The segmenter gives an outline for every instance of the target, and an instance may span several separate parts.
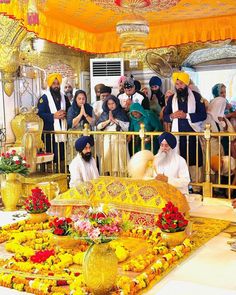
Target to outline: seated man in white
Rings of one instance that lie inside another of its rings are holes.
[[[185,159],[178,154],[176,149],[177,141],[174,135],[168,132],[164,132],[158,137],[159,145],[160,143],[160,148],[157,154],[155,155],[153,164],[156,175],[156,179],[161,181],[165,181],[174,186],[178,189],[184,194],[189,194],[188,185],[190,183],[190,179],[189,170]]]
[[[94,144],[94,140],[93,137],[89,136],[83,136],[76,140],[75,144],[75,148],[78,152],[77,156],[73,159],[69,166],[70,175],[71,177],[70,182],[69,184],[70,188],[75,187],[80,183],[83,182],[98,178],[99,177],[99,173],[97,168],[95,159],[92,157],[91,148]]]
[[[180,156],[175,148],[177,144],[175,136],[167,132],[163,132],[158,138],[160,146],[158,153],[154,156],[151,152],[146,150],[136,153],[130,160],[128,168],[130,176],[134,178],[140,178],[147,179],[154,178],[160,181],[164,181],[172,185],[181,191],[184,195],[188,195],[188,185],[190,181],[190,177],[188,167],[186,162],[184,158]]]

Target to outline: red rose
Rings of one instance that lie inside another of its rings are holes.
[[[56,228],[53,233],[57,235],[63,235],[64,234],[64,230],[60,228]]]
[[[57,286],[64,286],[68,285],[67,281],[65,280],[57,280]]]
[[[106,218],[106,215],[102,212],[100,212],[96,214],[96,218],[98,219],[102,219]]]

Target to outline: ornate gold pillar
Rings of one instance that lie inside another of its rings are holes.
[[[26,29],[22,27],[19,21],[11,19],[5,16],[0,15],[0,29],[1,33],[0,40],[0,70],[2,73],[2,80],[4,92],[9,96],[11,96],[14,90],[14,76],[19,66],[19,52],[20,54],[19,47],[21,42],[27,33]]]

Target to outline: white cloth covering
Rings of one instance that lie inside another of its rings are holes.
[[[66,131],[67,129],[67,121],[65,117],[65,119],[61,119],[61,123],[60,125],[60,120],[54,118],[54,131]],[[45,94],[46,94],[48,101],[50,110],[52,114],[56,113],[57,111],[57,109],[53,98],[49,90],[47,90]],[[66,142],[67,138],[66,134],[56,134],[55,137],[55,142]],[[66,103],[65,98],[63,93],[61,93],[61,110],[65,110],[66,112]]]
[[[79,153],[77,155],[72,161],[69,166],[70,175],[71,177],[70,182],[69,184],[70,188],[75,187],[80,183],[83,182],[98,178],[99,177],[99,173],[97,168],[95,159],[92,157],[90,161],[86,162]]]
[[[184,158],[179,155],[176,150],[171,150],[167,153],[171,153],[167,161],[162,161],[158,163],[158,154],[156,155],[154,159],[153,164],[156,174],[162,174],[168,177],[168,183],[174,186],[184,194],[188,194],[189,193],[188,188],[188,184],[190,183],[190,179],[188,167],[186,162]]]

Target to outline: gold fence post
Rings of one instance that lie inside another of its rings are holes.
[[[205,153],[206,157],[205,166],[205,181],[203,184],[203,197],[212,197],[212,185],[210,177],[210,170],[211,172],[210,163],[210,145],[211,129],[210,131],[211,126],[210,124],[206,124],[206,128],[204,131],[204,137],[206,141],[206,148]]]
[[[145,148],[145,144],[144,140],[145,134],[144,124],[142,122],[140,125],[139,136],[141,140],[141,150],[144,150]]]
[[[85,125],[84,123],[83,136],[89,136],[89,124],[86,123]]]

